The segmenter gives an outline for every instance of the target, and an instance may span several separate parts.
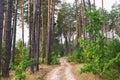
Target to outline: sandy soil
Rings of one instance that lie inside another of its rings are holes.
[[[61,63],[59,67],[57,67],[47,74],[46,80],[76,80],[71,70],[72,68],[72,67],[66,60],[66,58],[61,58],[60,60],[60,64]]]
[[[31,74],[27,73],[26,76],[27,74],[27,79],[25,80],[103,80],[98,76],[91,74],[93,73],[88,73],[80,74],[80,67],[81,69],[84,64],[69,63],[65,60],[68,60],[65,58],[61,58],[60,61],[60,65],[49,65],[51,66],[44,65],[40,65],[40,69],[39,71],[34,73],[35,74]],[[6,79],[1,79],[4,80],[13,80],[11,76],[10,78]]]

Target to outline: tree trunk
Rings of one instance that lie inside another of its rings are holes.
[[[68,47],[68,43],[67,36],[65,36],[65,54],[67,57],[68,53],[68,49],[69,51]]]
[[[32,34],[31,47],[31,59],[35,60],[35,52],[36,54],[35,50],[36,48],[35,35],[36,21],[36,17],[37,13],[36,15],[37,11],[37,8],[36,10],[37,6],[37,0],[34,0],[33,7],[33,21]],[[34,67],[35,61],[32,66],[31,64],[31,72],[34,73]]]
[[[80,23],[79,33],[79,37],[83,38],[82,37],[82,33],[83,31],[82,26],[83,28],[82,23],[82,5],[80,8],[80,21],[79,19]]]
[[[48,1],[48,53],[47,60],[47,64],[50,65],[51,61],[51,45],[52,41],[51,43],[52,35],[52,22],[51,9],[51,2],[53,1],[49,0]]]
[[[1,72],[2,68],[1,70],[2,63],[1,61],[2,55],[2,39],[3,27],[4,14],[4,0],[0,0],[0,74],[1,76]],[[1,77],[0,76],[0,78],[1,78]]]
[[[93,2],[94,6],[94,10],[96,6],[95,5],[95,0]]]
[[[89,9],[91,10],[91,4],[90,0],[88,0]]]
[[[11,53],[11,24],[12,12],[13,0],[8,0],[8,14],[7,21],[6,32],[6,36],[5,40],[6,38],[5,43],[5,47],[4,56],[4,60],[2,72],[2,76],[5,77],[9,77],[9,68]]]
[[[45,34],[45,30],[44,27],[45,29],[44,22],[44,1],[43,1],[41,6],[42,8],[42,63],[44,63],[44,59],[46,54],[45,51],[45,36],[44,38]]]
[[[40,30],[41,18],[41,0],[40,1],[38,0],[37,1],[37,9],[38,13],[37,11],[38,15],[37,13],[38,18],[37,21],[38,19],[38,24],[36,30],[37,28],[36,33],[36,59],[37,57],[36,64],[36,71],[40,70],[39,69],[39,56],[40,50],[39,52],[40,39]]]
[[[53,1],[51,0],[52,2],[51,1],[52,5],[51,3],[52,7],[51,11],[52,10],[51,12],[52,22],[52,43],[51,44],[53,44],[54,40],[54,19],[55,9],[55,5],[56,1],[54,0]],[[52,46],[53,45],[51,45],[51,46]]]
[[[4,37],[3,35],[4,42],[5,41],[6,35],[6,30],[7,18],[7,13],[8,15],[7,11],[5,11],[4,24],[4,29],[3,33]],[[8,10],[8,9],[7,8],[7,10]]]
[[[15,12],[14,17],[13,30],[13,47],[12,51],[13,49],[12,58],[12,63],[14,63],[15,51],[16,38],[16,31],[17,19],[17,13],[18,5],[17,7],[18,3],[18,0],[16,0],[15,3]]]
[[[31,0],[28,0],[28,21],[29,33],[29,59],[31,59]]]
[[[83,6],[83,1],[84,0],[81,0],[81,6],[82,4],[81,9],[81,13],[82,17],[81,15],[82,21],[82,27],[85,27],[85,21],[84,17],[85,9],[84,8],[85,6]],[[86,39],[85,32],[85,28],[83,31],[83,35],[84,41]],[[84,4],[85,5],[85,3]]]
[[[76,46],[78,49],[79,45],[78,41],[79,35],[79,30],[78,19],[79,21],[78,16],[78,5],[77,7],[78,3],[77,5],[78,1],[79,0],[76,0]]]
[[[83,0],[84,8],[85,11],[87,11],[86,6],[85,0]]]
[[[22,44],[24,47],[24,0],[21,0],[21,15],[22,27]]]
[[[104,4],[103,0],[102,1],[102,15],[104,15]],[[103,22],[102,31],[103,36],[104,34],[104,24]]]

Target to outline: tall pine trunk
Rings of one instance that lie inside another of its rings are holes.
[[[95,10],[95,0],[93,2],[94,8]]]
[[[79,45],[78,41],[79,35],[79,30],[78,19],[79,21],[78,16],[78,3],[77,5],[78,1],[79,0],[75,0],[76,6],[76,42],[77,42],[76,46],[78,49]]]
[[[79,33],[79,37],[83,38],[82,37],[82,33],[83,31],[82,26],[83,28],[82,21],[82,6],[80,6],[80,19],[79,22],[80,20],[80,24]],[[83,3],[79,4],[81,5]]]
[[[24,47],[24,0],[21,0],[21,15],[22,27],[22,44]]]
[[[85,17],[84,19],[85,13],[85,9],[86,11],[85,5],[85,1],[83,0],[81,0],[81,8],[82,20],[82,25],[84,29],[85,25]],[[86,37],[85,28],[83,31],[83,37],[85,41]]]
[[[5,77],[9,77],[9,68],[11,53],[11,24],[12,12],[13,0],[8,0],[8,13],[7,18],[7,22],[6,26],[7,24],[6,29],[6,36],[5,40],[6,38],[5,43],[5,47],[4,56],[4,60],[2,72],[2,76]]]
[[[33,21],[32,34],[31,39],[32,37],[31,42],[31,59],[33,59],[35,61],[35,56],[36,50],[35,52],[36,48],[35,35],[36,22],[36,18],[37,12],[36,14],[37,10],[36,8],[37,4],[37,0],[34,0],[33,5]],[[31,72],[34,73],[34,66],[35,62],[31,65]]]
[[[67,33],[64,38],[65,38],[65,54],[67,57],[69,49],[68,42]]]
[[[3,31],[4,29],[3,34],[3,39],[5,42],[6,34],[6,30],[7,18],[7,13],[8,15],[7,10],[9,9],[6,8],[4,19],[4,26]]]
[[[15,50],[16,38],[16,31],[17,19],[17,14],[18,4],[18,0],[16,0],[15,3],[15,12],[14,17],[13,30],[13,44],[12,49],[13,47],[12,51],[13,49],[12,56],[12,63],[14,63],[15,59],[14,61],[15,54]]]
[[[45,51],[45,26],[44,22],[45,24],[44,20],[45,22],[44,15],[44,1],[42,1],[42,6],[41,4],[42,12],[42,63],[44,63],[44,59],[46,54]]]
[[[104,15],[104,1],[102,0],[102,15]],[[103,22],[102,31],[103,36],[104,34],[104,24]]]
[[[31,0],[28,0],[28,21],[29,33],[29,59],[31,59]]]
[[[51,12],[51,0],[48,0],[48,49],[47,60],[47,64],[50,65],[51,59],[51,39],[52,35],[51,37],[52,32],[51,34],[52,28],[51,24],[52,26],[51,21],[52,21]]]
[[[37,15],[37,21],[38,23],[36,27],[37,27],[36,30],[36,71],[40,70],[39,69],[39,54],[40,50],[39,52],[40,45],[39,47],[40,43],[40,31],[41,19],[41,0],[40,1],[38,0],[37,1],[37,8],[36,6],[37,12],[36,11]]]
[[[91,10],[91,2],[92,1],[88,0],[89,9]]]
[[[3,27],[4,14],[4,0],[0,0],[0,74],[1,76],[1,72],[2,68],[1,70],[2,62],[1,64],[2,52],[2,39]],[[0,78],[1,78],[1,77],[0,76]]]

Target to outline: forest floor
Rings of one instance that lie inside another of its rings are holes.
[[[44,64],[40,65],[40,69],[39,71],[34,73],[35,74],[31,74],[27,73],[27,79],[25,80],[103,80],[98,76],[94,75],[90,73],[80,74],[80,67],[81,69],[84,64],[77,64],[72,62],[72,63],[67,62],[67,58],[63,57],[65,58],[61,58],[60,61],[60,65],[49,65],[51,66],[43,65]],[[14,80],[12,79],[8,78],[10,79],[1,79],[4,80]]]
[[[59,66],[55,68],[47,74],[46,79],[44,80],[103,80],[101,79],[97,76],[94,75],[90,73],[80,74],[80,67],[81,69],[84,64],[80,64],[72,63],[67,62],[66,58],[61,58],[60,61],[60,66]]]
[[[61,58],[60,61],[60,66],[59,66],[55,68],[49,73],[48,72],[46,80],[76,80],[74,75],[73,74],[71,70],[72,70],[72,66],[67,62],[65,58]]]

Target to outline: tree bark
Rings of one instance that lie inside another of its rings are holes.
[[[21,15],[22,27],[22,44],[24,47],[24,0],[21,0]]]
[[[91,4],[90,0],[88,0],[89,9],[91,10]]]
[[[4,24],[4,28],[3,35],[3,39],[5,42],[6,34],[6,30],[7,18],[7,13],[8,15],[7,11],[5,11]],[[8,9],[7,8],[7,10],[8,10]]]
[[[81,13],[82,17],[81,15],[82,19],[82,27],[85,27],[85,20],[84,15],[85,17],[84,13],[85,15],[85,8],[84,10],[85,6],[85,3],[83,3],[83,0],[81,0]],[[86,39],[85,30],[83,30],[83,35],[84,41]],[[84,6],[83,7],[83,5],[84,5]]]
[[[37,11],[38,15],[37,13],[38,19],[38,24],[36,30],[37,28],[36,33],[36,60],[37,58],[36,63],[36,71],[40,70],[39,69],[39,56],[40,50],[39,52],[40,45],[39,47],[40,43],[40,30],[41,18],[41,0],[40,1],[38,0],[37,1],[37,9],[38,13]]]
[[[28,21],[29,33],[29,59],[31,59],[31,0],[28,0]]]
[[[104,1],[102,0],[102,15],[104,15]],[[103,36],[104,34],[104,24],[103,22],[102,31]]]
[[[86,6],[85,0],[83,0],[84,8],[85,11],[87,11]]]
[[[1,72],[2,68],[1,69],[2,64],[1,60],[2,56],[2,39],[3,27],[4,14],[4,0],[0,0],[0,74],[1,76]],[[0,78],[1,78],[1,77],[0,76]]]
[[[79,35],[79,30],[78,19],[79,21],[78,16],[78,5],[77,7],[78,3],[77,5],[78,1],[79,0],[75,0],[76,2],[76,46],[78,49],[79,45],[78,41]]]
[[[95,5],[95,0],[93,2],[94,6],[94,10],[96,6]]]
[[[35,35],[36,22],[36,18],[37,12],[36,14],[37,10],[36,7],[37,9],[37,0],[34,0],[33,5],[33,21],[32,34],[31,39],[32,37],[31,42],[31,59],[33,59],[34,61],[33,65],[31,65],[31,72],[34,73],[34,70],[35,58],[36,48]]]
[[[49,0],[48,1],[48,53],[47,60],[47,64],[50,65],[51,61],[51,45],[52,41],[51,43],[52,35],[52,22],[51,9],[51,2],[53,1]]]
[[[17,13],[18,5],[17,7],[18,3],[18,0],[16,0],[15,3],[15,12],[14,17],[13,30],[13,45],[12,49],[13,47],[12,51],[13,49],[12,56],[12,63],[14,63],[15,59],[14,61],[15,55],[15,50],[16,38],[16,31],[17,19]]]
[[[69,51],[68,44],[68,40],[66,35],[65,38],[65,54],[67,57],[68,53],[68,49]]]
[[[9,68],[11,53],[11,26],[12,12],[13,0],[8,0],[8,14],[7,21],[6,32],[6,36],[5,40],[6,38],[5,42],[5,46],[4,57],[5,59],[4,60],[2,72],[2,76],[5,77],[9,77]]]
[[[44,38],[45,34],[45,30],[44,27],[45,29],[44,20],[45,22],[44,17],[44,1],[43,1],[41,6],[42,10],[42,63],[44,63],[44,59],[46,54],[45,51],[45,36]]]

